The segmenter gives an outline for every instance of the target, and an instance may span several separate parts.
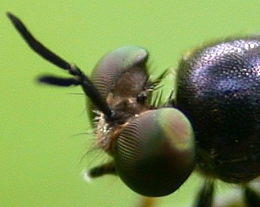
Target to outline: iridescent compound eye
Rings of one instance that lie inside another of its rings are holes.
[[[125,73],[130,73],[133,75],[139,74],[142,80],[139,81],[135,76],[131,77],[137,79],[136,82],[142,87],[142,82],[146,81],[147,76],[144,69],[148,56],[148,54],[146,50],[140,47],[130,46],[125,46],[114,50],[106,54],[98,63],[94,69],[90,79],[98,90],[103,99],[106,100],[109,94],[113,92],[115,96],[115,89],[120,82],[120,80]],[[94,118],[96,114],[93,113],[93,110],[96,110],[96,106],[92,102],[88,102],[88,112],[90,117]],[[126,78],[123,82],[127,81]],[[120,91],[120,97],[122,94]],[[120,87],[122,88],[122,84]]]
[[[131,46],[124,47],[114,50],[103,57],[96,66],[92,75],[90,78],[82,72],[80,68],[67,62],[48,49],[37,40],[33,36],[19,19],[8,12],[8,16],[15,27],[31,48],[43,58],[68,72],[73,77],[67,78],[50,75],[42,75],[38,81],[48,84],[65,87],[73,85],[80,86],[91,102],[88,108],[96,139],[96,147],[101,149],[107,153],[110,157],[109,161],[91,169],[86,174],[91,178],[99,177],[106,174],[111,174],[118,175],[126,185],[134,191],[142,195],[149,196],[165,196],[175,191],[187,178],[193,170],[195,162],[195,146],[192,128],[189,121],[179,110],[172,108],[167,108],[165,103],[159,104],[151,103],[152,92],[163,77],[166,71],[156,80],[152,82],[148,73],[146,64],[148,57],[148,52],[143,48]]]
[[[256,190],[251,185],[254,181],[258,182],[260,173],[260,69],[260,35],[253,36],[230,38],[201,46],[185,55],[180,62],[179,68],[176,72],[175,97],[171,94],[165,102],[161,103],[161,95],[156,96],[153,91],[158,89],[157,85],[168,71],[164,71],[157,79],[152,81],[146,65],[148,53],[144,48],[128,46],[114,50],[103,57],[95,67],[92,76],[85,75],[80,68],[67,62],[39,42],[16,16],[7,13],[8,18],[29,46],[33,50],[43,58],[68,72],[72,76],[67,78],[50,75],[40,76],[39,81],[48,84],[67,87],[73,85],[80,86],[91,102],[87,107],[95,136],[96,143],[95,147],[101,149],[111,157],[109,161],[92,168],[85,174],[87,178],[94,178],[109,174],[118,175],[129,188],[142,195],[151,197],[164,196],[173,192],[181,186],[193,170],[196,163],[196,168],[205,177],[205,181],[198,195],[196,206],[205,207],[212,207],[214,200],[215,178],[230,183],[239,184],[243,191],[245,206],[256,207],[260,206],[259,186]],[[151,206],[148,202],[142,206]],[[151,101],[158,98],[160,101]]]
[[[115,86],[116,83],[123,73],[127,72],[130,68],[137,67],[143,67],[147,60],[148,54],[146,50],[140,47],[130,46],[126,46],[114,50],[105,55],[99,62],[94,69],[91,79],[92,81],[99,91],[103,98],[106,98],[107,96]]]
[[[176,190],[187,178],[193,170],[195,162],[195,146],[192,128],[187,118],[178,110],[170,108],[161,108],[163,109],[154,110],[147,112],[132,120],[125,128],[119,136],[114,147],[114,155],[116,170],[121,179],[133,190],[138,193],[143,195],[152,197],[159,196],[164,196],[169,194]]]

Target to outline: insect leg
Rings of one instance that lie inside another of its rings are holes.
[[[91,169],[87,172],[89,178],[94,178],[102,176],[108,174],[112,174],[116,175],[117,174],[116,171],[115,166],[113,160],[112,162],[106,163],[99,166],[95,167]]]
[[[138,207],[153,207],[157,206],[156,203],[156,198],[150,197],[143,197],[142,196],[141,201],[137,206]]]
[[[197,201],[195,205],[195,207],[211,207],[213,203],[214,189],[214,182],[211,180],[206,180],[199,193],[197,197]]]
[[[246,203],[248,207],[259,207],[260,205],[260,197],[258,193],[257,195],[257,192],[248,186],[246,186],[246,188],[244,190],[244,195],[245,203]]]

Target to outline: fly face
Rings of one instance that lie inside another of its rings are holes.
[[[95,68],[91,77],[86,76],[77,66],[68,63],[41,44],[38,40],[36,40],[19,19],[10,13],[7,15],[15,27],[31,48],[42,57],[48,61],[69,72],[72,78],[64,78],[52,76],[42,76],[39,80],[40,82],[63,87],[74,85],[79,85],[90,100],[89,109],[89,113],[96,135],[96,145],[111,156],[111,161],[89,170],[88,175],[91,178],[98,177],[107,174],[115,174],[119,176],[126,185],[139,194],[152,197],[163,196],[167,195],[175,191],[188,178],[194,167],[195,163],[195,144],[192,127],[187,118],[178,110],[170,107],[156,106],[151,103],[151,93],[154,87],[154,83],[150,83],[146,65],[148,54],[144,48],[130,46],[117,49],[104,56],[99,62]]]
[[[260,36],[229,39],[200,47],[183,57],[177,71],[176,97],[163,105],[159,105],[152,102],[153,91],[156,84],[150,81],[147,66],[148,53],[144,48],[129,46],[120,48],[112,51],[103,57],[96,66],[91,76],[87,76],[76,66],[68,63],[48,49],[35,39],[20,20],[8,12],[8,17],[30,47],[43,58],[68,72],[72,77],[64,78],[52,76],[42,76],[39,81],[48,84],[65,87],[73,85],[80,86],[88,99],[88,111],[95,133],[97,146],[112,157],[109,162],[93,168],[88,171],[87,175],[90,179],[108,174],[118,175],[125,184],[134,191],[142,195],[152,197],[165,196],[175,191],[183,184],[195,167],[205,176],[205,182],[198,194],[197,207],[208,207],[213,206],[214,189],[214,180],[219,179],[226,182],[241,184],[246,204],[250,207],[260,206],[260,199],[258,193],[247,184],[260,175],[260,94]]]

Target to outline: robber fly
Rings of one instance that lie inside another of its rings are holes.
[[[198,47],[183,56],[176,71],[174,94],[170,96],[165,103],[152,102],[152,97],[158,83],[165,76],[165,72],[155,81],[151,81],[147,66],[148,52],[144,48],[133,46],[126,46],[112,51],[107,54],[98,62],[91,76],[85,75],[81,69],[75,65],[70,64],[55,54],[34,38],[21,21],[11,13],[6,13],[14,26],[30,47],[43,58],[68,72],[72,77],[66,78],[47,75],[39,77],[40,82],[53,85],[65,87],[73,85],[80,86],[88,98],[88,112],[96,135],[96,146],[111,156],[111,161],[88,170],[87,176],[91,178],[99,177],[108,174],[118,175],[127,186],[138,194],[149,197],[158,197],[168,195],[177,190],[186,180],[195,169],[204,176],[205,181],[197,196],[197,200],[194,205],[200,207],[213,207],[215,183],[217,179],[230,183],[239,184],[242,188],[245,202],[248,207],[260,206],[260,197],[248,184],[260,175],[260,36],[255,36],[228,38]]]

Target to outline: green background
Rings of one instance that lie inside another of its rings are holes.
[[[108,176],[95,180],[89,184],[84,182],[80,174],[83,169],[102,162],[106,159],[104,153],[96,151],[87,154],[81,163],[81,158],[93,145],[94,137],[89,133],[91,129],[85,111],[85,100],[83,96],[74,94],[81,92],[79,88],[59,88],[44,86],[35,83],[35,77],[41,73],[65,74],[61,70],[35,55],[27,46],[14,29],[5,15],[5,11],[10,11],[20,17],[39,40],[65,59],[76,64],[89,74],[101,56],[112,49],[125,45],[137,45],[147,48],[150,52],[150,65],[157,73],[170,66],[176,67],[180,56],[193,47],[211,39],[237,34],[260,33],[260,4],[259,0],[249,1],[190,1],[165,1],[148,1],[136,0],[126,1],[90,0],[86,1],[80,0],[74,1],[62,0],[58,1],[0,0],[0,68],[1,72],[0,137],[0,206],[15,206],[20,207],[37,206],[55,206],[69,207],[73,206],[128,207],[137,206],[140,197],[124,186],[120,180],[113,176]],[[160,198],[156,207],[169,206],[190,206],[202,181],[193,175],[177,192],[164,198]],[[73,135],[86,132],[87,134],[75,136]],[[171,90],[167,85],[164,90]]]

